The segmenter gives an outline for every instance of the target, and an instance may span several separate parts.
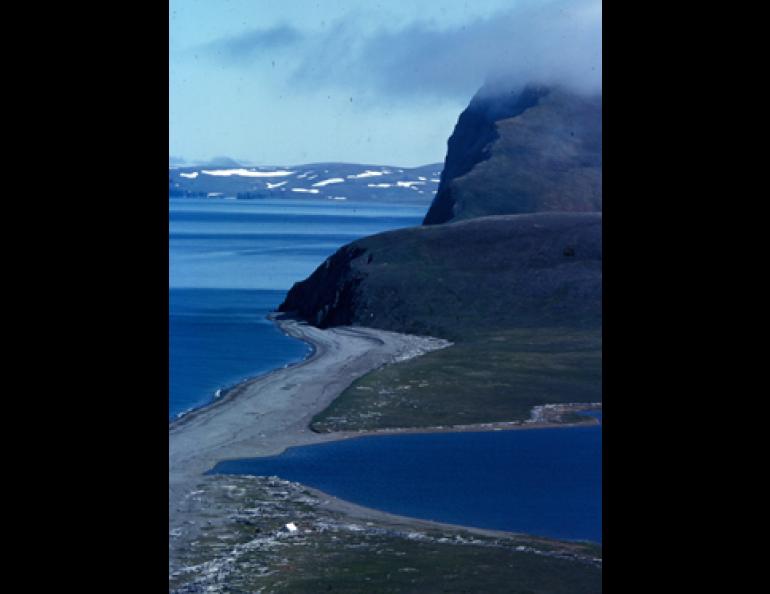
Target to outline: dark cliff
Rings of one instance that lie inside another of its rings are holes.
[[[598,327],[601,319],[602,246],[600,213],[539,213],[526,215],[485,217],[446,225],[417,227],[389,232],[361,239],[341,248],[304,281],[295,284],[279,309],[283,312],[291,312],[322,328],[340,325],[357,325],[457,339],[473,328],[563,326]]]
[[[589,212],[602,210],[602,95],[588,97],[571,93],[562,89],[530,86],[517,93],[493,94],[483,87],[459,118],[448,144],[448,150],[437,194],[423,224],[431,225],[483,216],[554,211]]]

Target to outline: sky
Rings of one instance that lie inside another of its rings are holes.
[[[601,92],[601,0],[391,0],[387,2],[339,0],[169,0],[169,155],[195,163],[224,155],[249,165],[289,165],[334,161],[405,166],[443,162],[447,141],[461,112],[485,81],[489,88],[515,89],[529,82],[564,85],[584,93]]]

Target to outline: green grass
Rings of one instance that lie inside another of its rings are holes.
[[[311,426],[316,432],[467,424],[528,419],[533,406],[554,403],[601,401],[601,331],[558,328],[536,328],[532,329],[503,329],[475,334],[448,348],[371,372],[353,383],[330,406],[315,417]]]
[[[421,592],[474,592],[481,593],[504,592],[524,594],[591,593],[601,592],[601,572],[599,568],[571,561],[544,557],[529,553],[521,553],[506,547],[461,546],[450,544],[413,542],[406,539],[385,536],[360,539],[359,547],[326,538],[314,548],[295,549],[288,555],[283,571],[259,581],[271,592],[301,593]]]

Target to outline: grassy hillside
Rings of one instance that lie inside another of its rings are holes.
[[[356,381],[327,408],[314,418],[311,428],[320,432],[331,431],[457,425],[529,419],[532,407],[541,404],[601,401],[601,334],[599,328],[580,330],[563,327],[555,328],[502,329],[466,335],[453,346],[409,361],[385,367],[370,373]]]
[[[409,228],[366,237],[344,246],[317,268],[307,280],[294,284],[280,308],[284,312],[293,311],[319,327],[352,324],[458,340],[484,329],[517,328],[558,326],[583,327],[598,326],[601,319],[601,278],[602,254],[600,213],[540,213],[527,215],[488,217],[446,225]]]
[[[541,213],[528,215],[488,217],[457,223],[400,230],[365,238],[342,248],[306,280],[293,286],[280,310],[293,312],[321,327],[350,324],[446,338],[456,343],[453,347],[373,372],[356,382],[314,420],[314,430],[327,430],[470,423],[526,419],[532,406],[545,403],[601,401],[601,213]]]

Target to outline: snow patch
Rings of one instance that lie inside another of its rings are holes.
[[[187,173],[180,173],[180,176],[186,178],[190,179],[194,179],[198,177],[199,173],[199,172],[195,171],[197,172]]]
[[[384,175],[385,172],[381,171],[366,170],[364,172],[357,174],[348,175],[347,178],[352,179],[364,178]]]
[[[293,193],[294,192],[300,192],[316,194],[320,192],[320,190],[312,188],[308,189],[309,188],[292,188]]]
[[[280,170],[276,171],[261,171],[242,169],[222,169],[220,170],[203,170],[202,173],[207,175],[216,176],[231,176],[254,177],[282,177],[294,174],[294,171],[284,171]]]
[[[342,178],[332,178],[324,180],[311,184],[315,187],[322,187],[331,184],[340,183],[344,183],[345,180]]]

